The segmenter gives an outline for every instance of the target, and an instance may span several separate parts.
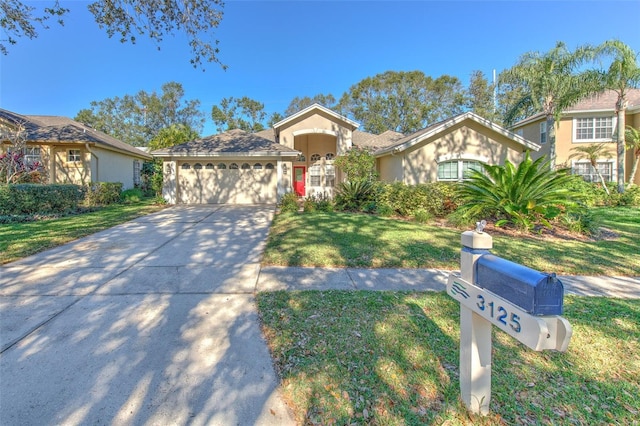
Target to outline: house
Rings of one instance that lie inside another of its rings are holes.
[[[5,152],[11,149],[14,136],[20,130],[20,137],[27,141],[23,153],[27,162],[39,162],[43,164],[49,183],[71,183],[83,185],[93,182],[121,182],[124,189],[129,189],[140,183],[140,173],[143,162],[152,160],[151,155],[95,129],[66,117],[54,116],[22,115],[0,108],[0,151]]]
[[[287,192],[294,192],[301,197],[324,193],[333,197],[336,185],[345,178],[334,166],[334,159],[355,146],[369,149],[376,156],[376,164],[382,180],[390,182],[399,181],[411,184],[429,181],[460,181],[467,170],[477,168],[481,163],[501,164],[507,159],[518,164],[526,151],[537,151],[540,146],[472,113],[461,114],[409,135],[388,131],[379,135],[358,131],[359,124],[317,103],[274,124],[272,128],[253,134],[236,129],[164,149],[153,151],[152,155],[163,159],[164,183],[163,195],[169,203],[224,203],[253,204],[274,203]]]
[[[582,176],[588,181],[599,181],[597,174],[588,160],[577,157],[572,157],[574,147],[605,143],[609,145],[608,154],[598,159],[597,166],[605,180],[615,182],[617,177],[616,143],[614,136],[617,129],[617,118],[615,110],[617,95],[614,91],[607,91],[589,97],[579,102],[564,112],[556,128],[556,165],[560,167],[570,167],[573,173]],[[539,144],[542,148],[536,153],[532,153],[532,158],[537,158],[543,155],[549,156],[549,145],[547,141],[547,127],[545,115],[541,113],[527,118],[515,124],[511,130],[523,137]],[[628,104],[625,117],[626,125],[630,125],[636,128],[640,128],[640,89],[631,89],[627,95]],[[633,151],[627,150],[625,161],[625,182],[628,181],[634,160]],[[635,177],[635,184],[640,186],[640,174]]]

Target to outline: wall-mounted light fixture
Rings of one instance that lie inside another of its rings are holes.
[[[288,171],[288,168],[286,163],[283,163],[282,166],[282,171],[284,175],[286,175]]]

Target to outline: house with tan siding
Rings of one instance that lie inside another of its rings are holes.
[[[140,183],[140,173],[143,162],[152,160],[151,155],[95,129],[66,117],[57,116],[23,115],[0,109],[0,151],[6,152],[12,149],[12,142],[16,132],[20,132],[19,137],[27,142],[23,150],[25,161],[43,163],[48,183],[70,183],[84,185],[93,182],[121,182],[124,189],[129,189]]]
[[[597,163],[599,171],[607,181],[615,182],[617,178],[616,141],[615,134],[617,130],[617,118],[615,109],[617,94],[613,91],[607,91],[586,98],[565,111],[556,126],[556,163],[558,167],[571,168],[572,173],[583,176],[587,181],[598,181],[597,173],[588,161],[572,156],[575,152],[573,148],[580,146],[588,146],[604,142],[608,147],[607,154],[598,159]],[[547,138],[546,119],[544,114],[536,114],[517,123],[510,129],[517,134],[540,145],[541,149],[531,155],[534,159],[544,155],[548,157],[550,153]],[[632,89],[627,96],[628,104],[625,117],[626,125],[630,125],[636,128],[640,128],[640,89]],[[634,160],[634,154],[632,150],[627,150],[625,158],[625,182],[628,181]],[[634,184],[640,185],[640,175],[636,175]]]

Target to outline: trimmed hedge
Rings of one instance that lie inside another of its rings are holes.
[[[87,188],[85,200],[85,204],[92,206],[102,206],[120,202],[123,184],[119,182],[96,182],[90,184]]]
[[[0,185],[0,215],[20,215],[62,213],[77,209],[79,204],[84,198],[84,190],[81,186],[70,184],[51,184],[47,185],[39,184],[11,184],[7,185]]]
[[[399,182],[389,184],[381,183],[377,198],[377,204],[385,209],[391,209],[401,216],[412,217],[430,215],[436,217],[445,217],[457,209],[459,205],[459,198],[457,194],[457,183],[439,182],[432,182],[415,185],[409,185]]]

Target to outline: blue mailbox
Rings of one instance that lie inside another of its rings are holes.
[[[509,301],[531,314],[539,316],[550,315],[561,315],[563,311],[563,301],[564,291],[562,282],[556,278],[555,274],[546,274],[490,254],[486,254],[479,257],[476,264],[476,284]]]

